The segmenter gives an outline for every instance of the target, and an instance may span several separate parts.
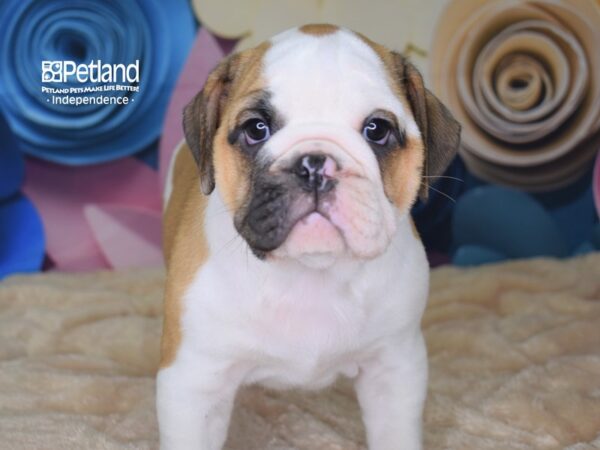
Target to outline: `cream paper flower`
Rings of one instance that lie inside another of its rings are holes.
[[[427,56],[437,19],[446,2],[441,0],[294,0],[192,0],[194,10],[201,24],[217,35],[240,40],[235,50],[249,48],[288,28],[309,23],[329,23],[343,26],[362,33],[370,38],[395,50],[402,51],[410,57],[426,76],[427,69]]]

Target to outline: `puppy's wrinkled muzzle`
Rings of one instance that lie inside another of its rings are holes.
[[[250,200],[243,214],[235,224],[256,255],[301,259],[327,256],[329,261],[347,251],[358,258],[370,258],[381,252],[386,246],[390,229],[390,218],[386,217],[385,206],[380,200],[381,187],[364,170],[350,151],[354,147],[350,141],[348,149],[334,138],[309,138],[297,140],[280,152],[277,159],[265,164],[260,171],[255,172]]]

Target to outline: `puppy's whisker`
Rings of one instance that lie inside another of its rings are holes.
[[[240,238],[239,234],[236,233],[233,237],[233,238],[227,241],[215,254],[218,254],[224,251],[229,247],[239,238]]]
[[[449,195],[433,187],[432,186],[421,182],[421,184],[434,191],[445,197],[454,203],[456,203],[456,200]]]
[[[440,175],[434,176],[428,176],[424,175],[423,178],[441,178],[450,179],[461,182],[464,182],[464,180],[456,177]]]

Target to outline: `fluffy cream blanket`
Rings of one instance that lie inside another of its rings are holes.
[[[432,293],[424,324],[430,359],[430,390],[425,416],[426,449],[484,450],[489,449],[600,449],[600,253],[569,261],[531,260],[467,270],[443,268],[433,272]],[[49,274],[14,277],[0,283],[0,449],[157,449],[157,430],[154,408],[154,374],[158,359],[163,273],[158,271],[80,275]],[[227,448],[239,450],[363,450],[364,438],[358,410],[349,382],[343,382],[321,393],[273,392],[251,387],[239,395]]]

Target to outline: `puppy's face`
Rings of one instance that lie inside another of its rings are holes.
[[[201,93],[185,108],[184,119],[186,138],[199,166],[202,190],[207,196],[217,186],[237,230],[257,256],[262,258],[333,259],[344,254],[357,258],[373,258],[385,250],[395,232],[398,217],[407,213],[419,193],[426,197],[428,177],[442,172],[454,154],[459,142],[460,127],[434,96],[425,89],[420,74],[403,57],[350,31],[326,25],[311,25],[288,31],[257,47],[229,57],[214,70]]]

